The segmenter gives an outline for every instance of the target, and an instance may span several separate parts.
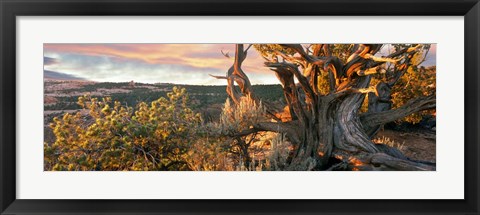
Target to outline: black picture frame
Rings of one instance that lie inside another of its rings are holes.
[[[156,0],[104,0],[100,1],[86,0],[0,0],[1,35],[0,111],[0,214],[219,214],[395,214],[479,214],[479,141],[477,132],[479,131],[479,71],[480,5],[478,0],[339,0],[301,0],[297,1],[287,0],[203,0]],[[344,16],[359,15],[442,16],[464,16],[465,22],[465,141],[465,200],[304,200],[149,200],[29,200],[16,198],[16,31],[16,16],[67,16],[117,16],[210,15],[226,16],[231,15],[279,15],[283,16],[298,15],[320,16],[325,15]]]

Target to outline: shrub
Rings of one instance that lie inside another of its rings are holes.
[[[291,143],[286,140],[286,138],[285,134],[277,134],[272,138],[271,142],[271,146],[269,151],[268,149],[267,155],[266,170],[284,170],[287,166],[287,161],[291,148]]]
[[[162,97],[148,104],[144,102],[139,103],[135,110],[131,107],[121,105],[118,101],[112,102],[110,98],[97,99],[87,95],[78,98],[78,103],[84,110],[73,114],[66,113],[60,118],[54,118],[54,122],[50,124],[55,136],[55,143],[44,143],[45,170],[107,170],[111,171],[120,170],[189,170],[185,157],[189,146],[196,138],[198,128],[201,123],[200,114],[195,113],[187,106],[188,96],[185,89],[174,87],[172,92],[168,93],[166,98]]]
[[[231,104],[229,99],[227,99],[221,114],[219,123],[215,123],[213,126],[217,131],[217,135],[224,137],[224,144],[229,148],[228,150],[235,161],[236,170],[253,170],[257,168],[252,167],[253,155],[252,148],[255,142],[257,142],[260,135],[259,132],[254,132],[248,135],[240,136],[235,136],[239,133],[252,128],[257,123],[267,120],[266,115],[266,111],[261,102],[258,104],[252,99],[248,97],[241,97],[239,104]]]

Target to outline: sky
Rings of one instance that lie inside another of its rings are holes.
[[[44,44],[44,72],[65,77],[101,82],[127,82],[132,81],[146,83],[166,83],[200,85],[226,85],[226,80],[215,79],[210,75],[224,75],[233,63],[235,50],[235,44]],[[244,62],[242,68],[253,84],[279,84],[273,72],[264,66],[264,60],[253,47],[248,52],[247,58]],[[436,65],[436,45],[432,45],[431,49],[423,65],[427,66]],[[221,52],[228,53],[232,57],[226,58]],[[381,51],[388,52],[388,47]]]

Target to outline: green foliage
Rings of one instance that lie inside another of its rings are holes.
[[[319,93],[323,95],[327,95],[329,93],[330,89],[330,85],[329,81],[328,74],[327,72],[323,72],[319,74],[317,78],[317,89]]]
[[[332,53],[332,55],[338,57],[345,64],[348,58],[352,53],[352,50],[353,44],[329,44],[329,47]]]
[[[159,97],[167,97],[166,93],[172,89],[174,85],[168,84],[159,85],[147,84],[143,84],[137,83],[136,88],[130,89],[129,87],[129,92],[124,92],[112,93],[108,95],[114,101],[119,101],[122,105],[135,106],[141,102],[145,102],[149,103],[155,100]],[[180,85],[181,87],[186,89],[189,93],[191,103],[190,104],[191,108],[197,111],[203,108],[206,108],[214,104],[223,104],[228,96],[225,90],[225,86],[212,86],[190,85]],[[252,87],[256,94],[266,101],[272,102],[283,101],[283,93],[280,85],[253,85]],[[61,90],[61,93],[91,93],[98,92],[97,89],[124,89],[128,87],[128,83],[93,83],[95,84],[86,85],[82,88]],[[43,110],[71,110],[80,109],[81,107],[77,104],[78,96],[62,96],[60,97],[54,97],[59,101],[54,104],[45,105]]]
[[[187,120],[193,115],[178,115],[180,108],[187,108],[183,102],[183,97],[188,98],[188,106],[190,111],[200,112],[217,104],[223,104],[227,98],[225,86],[206,86],[184,85],[180,87],[187,89],[191,93],[180,98],[164,91],[164,89],[179,90],[170,84],[152,85],[142,89],[138,83],[136,88],[127,93],[114,93],[103,99],[90,96],[70,97],[58,97],[58,103],[45,109],[61,110],[82,109],[79,113],[67,114],[63,112],[55,113],[46,118],[46,123],[52,125],[47,129],[52,137],[46,138],[45,149],[45,170],[207,170],[234,170],[240,168],[240,151],[237,146],[231,146],[232,142],[220,135],[217,121],[208,126],[199,126],[199,117],[192,121]],[[283,98],[281,85],[254,85],[253,88],[257,94],[264,99],[271,102],[280,102]],[[102,88],[111,87],[125,88],[127,83],[120,83],[112,86],[101,84]],[[151,91],[152,86],[157,86],[161,91]],[[154,100],[154,95],[166,97]],[[177,105],[172,107],[171,97]],[[177,127],[185,133],[173,129]],[[117,145],[109,146],[117,140]],[[110,156],[113,152],[120,156]],[[96,84],[89,87],[94,89]],[[248,104],[244,103],[244,110]],[[122,135],[125,139],[118,137]],[[157,146],[162,143],[162,147]]]
[[[235,171],[235,163],[238,163],[238,161],[234,160],[234,157],[230,151],[230,145],[226,141],[225,137],[215,136],[200,138],[191,145],[190,150],[186,153],[185,159],[188,165],[190,170],[197,171]]]
[[[139,103],[135,110],[131,107],[121,105],[118,101],[113,102],[109,97],[101,99],[85,96],[79,97],[78,104],[85,109],[74,114],[67,113],[61,118],[54,118],[54,122],[50,125],[56,138],[53,144],[45,143],[44,147],[45,153],[45,169],[50,170],[182,170],[189,170],[185,157],[189,146],[195,139],[201,120],[200,115],[194,112],[187,106],[188,96],[185,89],[174,87],[172,92],[167,93],[167,98],[162,97],[148,104],[144,102]]]
[[[397,108],[402,106],[406,104],[409,100],[422,96],[430,95],[435,93],[436,89],[436,69],[434,66],[429,68],[419,67],[410,66],[407,70],[405,75],[401,77],[397,84],[392,88],[392,94],[393,108]],[[436,110],[430,110],[428,111],[424,111],[412,114],[404,118],[402,121],[404,121],[415,124],[421,121],[424,116],[429,115],[434,115]]]
[[[296,53],[294,50],[287,48],[280,46],[282,45],[276,44],[253,44],[254,48],[261,54],[261,56],[269,60],[273,60],[277,58],[277,52],[281,52],[286,54],[288,55],[292,55]]]
[[[392,89],[392,96],[393,108],[397,108],[402,106],[412,99],[433,94],[436,92],[436,66],[427,67],[419,66],[424,60],[430,48],[429,44],[423,44],[413,56],[410,56],[410,63],[405,73],[395,85]],[[424,116],[430,115],[435,115],[436,110],[431,110],[427,111],[424,111],[412,114],[398,121],[408,122],[414,124],[418,123],[422,120]],[[394,44],[395,51],[408,47],[411,44]]]

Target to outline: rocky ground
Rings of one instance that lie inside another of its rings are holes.
[[[398,146],[400,146],[400,150],[408,157],[417,160],[427,161],[432,162],[436,162],[436,132],[429,129],[421,129],[414,131],[401,131],[388,129],[384,129],[377,134],[375,138],[381,140],[386,139]]]

